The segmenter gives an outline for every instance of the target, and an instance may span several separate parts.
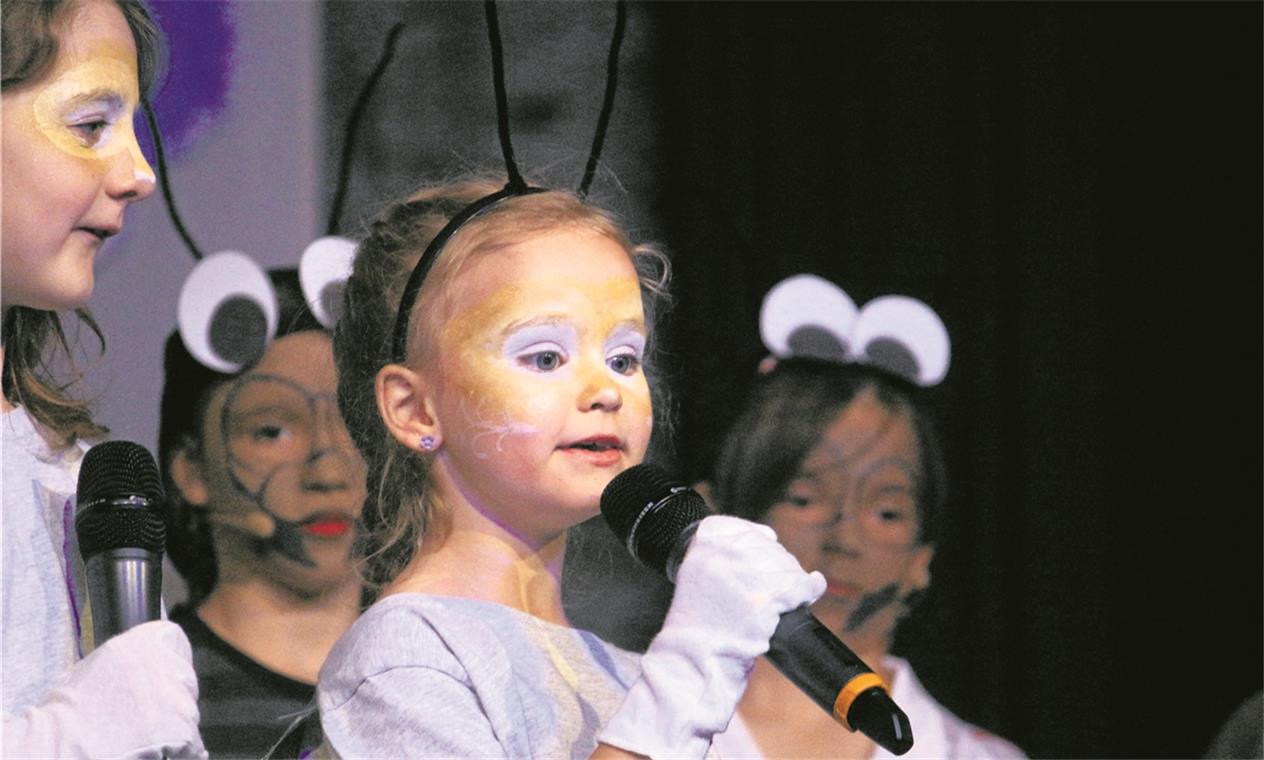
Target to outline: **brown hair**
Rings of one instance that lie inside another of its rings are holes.
[[[0,331],[5,349],[2,383],[4,398],[27,409],[28,413],[55,436],[54,444],[66,445],[80,438],[103,436],[108,430],[94,422],[87,403],[73,399],[68,392],[82,375],[75,367],[71,346],[58,313],[21,306],[6,307]],[[2,38],[0,42],[0,91],[39,80],[56,61],[59,46],[58,33],[81,0],[41,0],[37,2],[9,2],[0,3]],[[156,77],[161,56],[161,36],[142,0],[114,0],[131,29],[137,50],[138,76],[142,95],[151,88]],[[74,309],[79,320],[96,338],[102,354],[106,345],[101,330],[86,308]],[[60,352],[70,369],[71,380],[58,382],[52,369]]]
[[[497,191],[504,184],[484,179],[470,179],[443,186],[424,189],[379,214],[357,252],[353,272],[345,289],[345,308],[334,334],[334,352],[339,371],[338,402],[347,427],[368,465],[368,494],[364,508],[366,594],[373,596],[408,564],[441,507],[429,484],[425,461],[393,438],[379,417],[374,382],[379,370],[391,362],[392,332],[404,286],[423,250],[451,217],[477,199]],[[515,243],[533,234],[560,227],[580,227],[594,231],[623,246],[641,274],[648,321],[652,321],[654,300],[664,293],[669,268],[665,256],[649,245],[634,246],[613,216],[566,191],[557,190],[502,199],[457,231],[445,246],[426,279],[413,309],[407,362],[422,364],[431,359],[439,320],[424,316],[447,314],[453,283],[473,255]]]
[[[0,4],[0,13],[3,17],[0,51],[0,89],[6,90],[25,82],[38,80],[56,60],[59,46],[58,34],[62,26],[82,0],[27,0]],[[160,32],[143,0],[114,0],[131,30],[137,50],[138,78],[142,97],[151,90],[157,77],[163,52]]]
[[[762,522],[773,505],[782,498],[805,460],[831,423],[863,393],[872,392],[880,404],[892,414],[907,416],[916,436],[919,458],[916,498],[919,523],[919,544],[935,543],[948,487],[942,451],[931,415],[925,389],[887,371],[864,364],[844,364],[808,358],[780,359],[772,371],[759,377],[725,437],[715,469],[714,484],[716,500],[722,512]]]

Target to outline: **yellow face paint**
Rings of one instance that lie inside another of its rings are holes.
[[[524,385],[549,384],[568,378],[583,392],[610,382],[611,374],[605,363],[567,356],[572,368],[568,373],[547,374],[513,371],[512,358],[505,355],[507,343],[517,331],[534,331],[535,338],[525,338],[543,345],[557,343],[564,353],[604,358],[609,354],[633,354],[639,366],[645,343],[639,281],[630,277],[598,282],[560,278],[519,281],[495,291],[471,309],[455,315],[441,333],[442,355],[459,358],[470,423],[483,427],[490,434],[508,435],[534,431],[524,420],[533,417],[541,402],[538,396],[524,392]],[[638,372],[631,377],[615,377],[629,411],[650,418],[650,397],[643,376]]]
[[[75,157],[92,160],[105,160],[124,152],[130,153],[134,164],[137,178],[154,181],[153,171],[139,149],[133,126],[133,117],[139,98],[136,67],[132,61],[111,56],[99,56],[84,61],[62,72],[39,93],[33,104],[33,114],[38,131],[57,148]]]

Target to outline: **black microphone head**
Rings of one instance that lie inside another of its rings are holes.
[[[697,492],[675,481],[662,469],[650,464],[641,464],[629,468],[617,476],[606,486],[601,497],[601,513],[613,532],[627,547],[633,556],[648,567],[664,572],[680,536],[687,528],[710,514],[707,504]]]
[[[165,546],[165,523],[163,513],[165,494],[154,459],[144,447],[129,441],[108,441],[92,447],[84,457],[77,484],[77,505],[76,528],[81,554],[85,559],[107,550],[130,547],[161,554]]]

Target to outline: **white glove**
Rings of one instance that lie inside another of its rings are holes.
[[[819,572],[806,573],[795,558],[777,542],[772,528],[730,516],[709,516],[702,521],[679,568],[674,596],[663,626],[641,659],[642,676],[631,687],[624,702],[597,738],[604,744],[656,758],[701,758],[707,752],[713,735],[726,729],[757,657],[768,651],[770,639],[783,613],[813,602],[825,591],[826,581]]]
[[[178,758],[207,758],[198,729],[197,685],[189,641],[178,625],[167,621],[150,621],[112,637],[73,667],[64,683],[49,691],[40,702],[22,715],[4,719],[3,744],[5,757]]]

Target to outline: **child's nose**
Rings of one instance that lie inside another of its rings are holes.
[[[622,407],[622,395],[618,385],[612,377],[605,371],[603,366],[603,371],[591,372],[584,378],[584,386],[580,395],[579,404],[581,411],[615,411]]]
[[[349,452],[333,444],[329,436],[320,436],[315,442],[311,453],[305,463],[303,482],[306,488],[317,491],[337,491],[349,489],[352,485],[353,468],[348,460]]]
[[[154,192],[156,180],[153,170],[141,151],[134,133],[129,129],[125,135],[120,135],[125,147],[112,158],[113,163],[107,176],[105,190],[112,198],[133,202],[145,199]]]

